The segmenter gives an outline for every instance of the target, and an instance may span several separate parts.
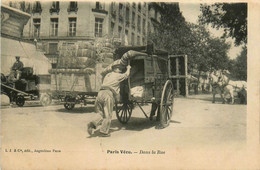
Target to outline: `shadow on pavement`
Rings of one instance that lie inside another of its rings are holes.
[[[146,118],[133,117],[132,116],[127,124],[121,124],[117,119],[113,120],[112,119],[111,128],[118,127],[121,129],[122,127],[126,127],[123,129],[127,130],[136,131],[141,131],[147,129],[153,128],[161,122],[154,120],[152,120],[152,121]],[[182,123],[177,121],[172,120],[171,119],[170,123]]]
[[[199,100],[206,101],[212,103],[213,98],[211,94],[210,96],[208,95],[197,95],[199,96],[194,95],[193,96],[189,96],[187,99],[195,100]],[[215,101],[215,103],[222,103],[222,99],[220,97],[216,96]]]
[[[123,129],[124,130],[137,131],[141,131],[146,129],[155,128],[159,123],[159,121],[150,121],[149,119],[145,118],[132,117],[128,123],[126,124],[122,124],[116,119],[112,120],[111,122],[110,133],[112,134],[114,132],[119,131]],[[98,128],[97,131],[96,129],[92,135],[87,137],[88,138],[96,137],[100,136],[100,132]],[[180,123],[182,122],[171,120],[170,123]]]
[[[99,129],[95,130],[93,134],[87,137],[88,138],[99,137],[101,135]],[[109,133],[112,134],[113,132],[120,131],[122,129],[122,125],[120,128],[119,126],[116,130],[114,126],[114,128],[109,130]],[[106,136],[105,138],[107,138]]]
[[[150,121],[150,120],[146,118],[133,117],[132,116],[127,124],[122,124],[116,119],[117,120],[112,120],[112,126],[110,127],[124,127],[126,131],[127,130],[140,131],[142,130],[151,128],[158,124],[159,122],[154,121]]]
[[[72,114],[78,114],[91,113],[95,112],[95,107],[93,106],[87,106],[85,107],[76,107],[71,110],[68,110],[64,108],[59,109],[55,110],[58,112],[62,112]]]
[[[180,124],[182,122],[171,120],[170,123],[176,123]]]

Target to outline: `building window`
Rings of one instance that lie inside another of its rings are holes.
[[[146,45],[145,37],[143,37],[142,40],[143,45]]]
[[[152,32],[151,31],[150,22],[148,22],[148,33]]]
[[[140,36],[138,36],[137,39],[137,45],[140,45]]]
[[[156,10],[155,13],[154,17],[157,22],[158,13]]]
[[[139,1],[138,6],[138,11],[141,12],[141,3]]]
[[[125,15],[126,19],[126,27],[129,27],[129,24],[130,12],[129,8],[127,6],[126,11],[126,17]]]
[[[133,2],[132,5],[133,8],[136,8],[136,3]]]
[[[111,15],[114,17],[116,17],[116,9],[115,2],[112,2],[111,5]]]
[[[52,18],[50,19],[51,23],[51,34],[49,35],[54,36],[58,36],[58,18]]]
[[[115,25],[112,21],[111,24],[111,33],[113,36],[114,33],[114,29]]]
[[[102,10],[103,9],[103,5],[99,2],[96,2],[96,9]]]
[[[59,5],[59,1],[55,1],[54,3],[53,1],[50,11],[51,14],[55,12],[58,13],[59,13],[60,9]]]
[[[131,40],[131,44],[134,45],[135,45],[135,35],[136,34],[132,33]]]
[[[105,10],[105,4],[104,3],[96,2],[96,5],[94,9],[91,10],[94,12],[105,14],[107,15],[108,13],[109,12]]]
[[[76,23],[77,19],[75,18],[69,18],[69,36],[76,36]]]
[[[21,2],[20,3],[20,11],[21,9],[24,13],[26,10],[25,2],[23,1]]]
[[[137,27],[139,33],[141,30],[141,18],[138,14],[138,20]]]
[[[146,21],[147,20],[143,19],[143,33],[145,36],[146,32],[146,30],[145,32],[146,28]]]
[[[39,37],[40,35],[40,27],[41,19],[33,19],[33,23],[34,29],[33,27],[34,31],[33,29],[34,35],[34,37]]]
[[[124,41],[125,45],[129,45],[128,42],[128,30],[125,30],[125,40]]]
[[[135,12],[132,12],[132,28],[135,29]]]
[[[57,54],[58,44],[59,43],[49,43],[49,54]]]
[[[37,1],[33,4],[33,8],[32,12],[35,13],[41,13],[42,11],[41,5],[39,1]]]
[[[122,27],[120,25],[118,28],[118,34],[120,38],[122,35]]]
[[[102,37],[102,31],[103,23],[103,19],[101,18],[95,18],[95,37]]]
[[[122,21],[123,21],[123,4],[121,2],[119,5],[119,20]]]
[[[69,3],[69,7],[67,11],[70,12],[77,12],[78,11],[77,2],[75,1],[73,1]]]

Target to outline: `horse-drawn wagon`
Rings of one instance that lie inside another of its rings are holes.
[[[26,100],[39,100],[42,105],[45,106],[51,104],[50,83],[50,76],[48,75],[34,75],[33,72],[33,68],[29,67],[26,67],[22,69],[22,73],[20,79],[14,80],[14,81],[10,79],[10,76],[5,76],[2,72],[1,75],[1,94],[6,94],[9,98],[11,103],[15,102],[17,106],[22,107],[25,103]]]

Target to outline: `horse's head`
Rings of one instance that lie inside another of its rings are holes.
[[[229,79],[226,74],[229,73],[228,70],[221,70],[223,71],[219,70],[219,75],[218,73],[219,81],[223,87],[224,86],[227,85],[229,83]]]

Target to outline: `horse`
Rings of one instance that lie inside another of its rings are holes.
[[[241,103],[245,103],[246,105],[247,101],[247,82],[245,81],[237,81],[231,80],[231,78],[230,74],[228,70],[222,70],[224,71],[219,71],[219,75],[220,81],[225,82],[225,84],[227,84],[233,87],[233,91],[234,95],[233,93],[234,96],[238,96],[238,99],[239,97]]]
[[[227,101],[227,96],[229,95],[231,99],[231,104],[235,103],[234,102],[233,86],[229,85],[228,83],[229,81],[227,77],[222,76],[220,72],[215,72],[217,71],[209,73],[209,80],[212,87],[213,99],[212,103],[215,103],[215,96],[218,92],[220,94],[222,101],[222,102],[224,105]]]

